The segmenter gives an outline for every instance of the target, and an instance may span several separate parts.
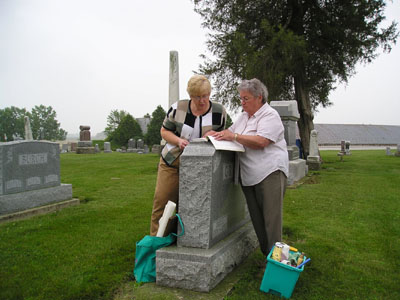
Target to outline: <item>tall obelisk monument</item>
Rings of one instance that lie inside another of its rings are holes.
[[[167,110],[171,107],[172,104],[179,100],[179,65],[178,52],[176,51],[170,51],[169,72],[169,104]]]

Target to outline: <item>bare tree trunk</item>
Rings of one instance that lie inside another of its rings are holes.
[[[300,115],[300,119],[298,120],[298,124],[300,136],[304,152],[304,158],[308,158],[307,157],[309,153],[310,133],[314,128],[313,119],[313,115],[309,95],[308,91],[305,86],[304,79],[304,72],[300,70],[297,74],[294,79],[295,93],[296,98]]]

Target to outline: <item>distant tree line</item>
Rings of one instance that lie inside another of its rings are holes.
[[[0,110],[0,141],[4,142],[7,141],[13,141],[17,139],[25,139],[25,134],[24,117],[29,116],[33,139],[38,140],[66,140],[67,132],[61,128],[59,123],[56,118],[56,113],[51,106],[39,105],[41,106],[35,106],[30,112],[25,109],[12,106]]]
[[[151,120],[147,128],[147,133],[144,134],[137,120],[129,113],[123,110],[112,110],[107,118],[107,127],[104,129],[107,136],[106,141],[110,141],[116,147],[126,146],[130,138],[137,140],[142,138],[146,144],[150,146],[160,143],[161,139],[160,130],[163,121],[166,115],[165,111],[159,104],[151,116],[147,114],[143,117],[151,119]]]
[[[143,139],[147,145],[151,146],[155,144],[159,144],[162,138],[161,137],[160,130],[166,115],[165,110],[159,105],[151,115],[147,114],[143,118],[150,118],[151,120],[147,128],[147,133],[143,134],[142,130],[137,120],[124,110],[112,110],[107,118],[107,126],[105,130],[107,136],[106,140],[112,142],[113,146],[117,147],[126,146],[130,138],[139,139]],[[226,129],[233,123],[229,115],[227,115]]]

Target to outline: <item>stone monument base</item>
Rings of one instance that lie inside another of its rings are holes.
[[[79,154],[95,154],[95,147],[77,147],[76,149],[76,153]]]
[[[78,205],[80,204],[80,200],[76,198],[71,199],[63,201],[50,204],[49,205],[41,206],[26,210],[13,213],[4,215],[0,215],[0,223],[12,222],[15,221],[32,217],[33,216],[41,215],[61,210],[62,209],[71,206]]]
[[[307,157],[307,161],[306,163],[310,171],[311,170],[316,171],[320,170],[321,166],[320,156],[309,156]]]
[[[0,196],[0,215],[8,214],[29,209],[45,205],[52,203],[60,202],[66,200],[72,199],[72,184],[62,184],[58,186],[23,192],[11,194],[4,195]]]
[[[298,181],[304,177],[306,176],[307,172],[306,161],[302,159],[295,159],[297,160],[293,160],[289,161],[289,172],[288,185],[292,185],[294,182]]]
[[[209,249],[171,246],[161,249],[156,252],[156,283],[159,285],[186,289],[203,292],[208,292],[216,286],[221,281],[255,249],[258,245],[258,241],[251,222],[249,222]]]

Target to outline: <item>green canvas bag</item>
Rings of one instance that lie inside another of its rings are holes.
[[[146,235],[143,239],[136,243],[136,245],[134,275],[137,282],[154,282],[156,279],[156,250],[170,245],[174,243],[178,235],[174,233],[170,233],[167,237],[159,237]],[[182,231],[179,236],[182,236],[184,233],[184,227],[181,220],[180,216],[176,214],[180,224]]]

